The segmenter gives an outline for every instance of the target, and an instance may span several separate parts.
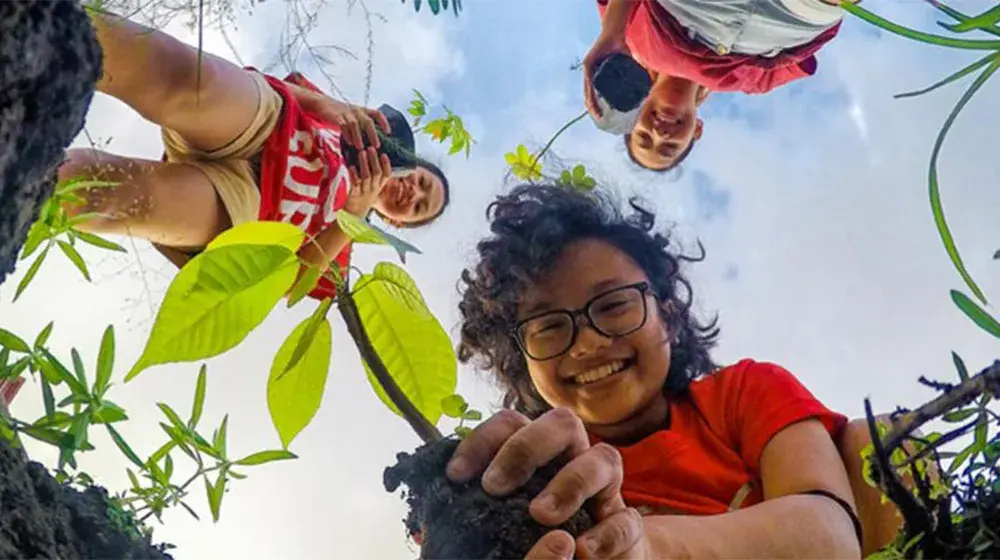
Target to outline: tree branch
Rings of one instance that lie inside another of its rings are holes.
[[[426,444],[443,439],[441,432],[420,412],[406,396],[392,377],[374,348],[365,330],[352,294],[348,289],[339,290],[337,301],[340,313],[363,359],[391,401],[416,433]]]

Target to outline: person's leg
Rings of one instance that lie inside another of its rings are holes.
[[[891,502],[882,504],[882,494],[879,490],[868,485],[863,476],[863,464],[861,452],[872,441],[866,419],[855,419],[847,425],[836,442],[850,479],[854,499],[863,528],[864,543],[862,549],[863,556],[867,556],[877,551],[888,544],[895,538],[902,526],[902,519],[896,507]],[[904,485],[911,489],[915,487],[911,476],[906,476],[903,480]],[[889,422],[889,416],[878,416],[879,422]],[[904,445],[911,454],[914,449]]]
[[[194,148],[207,152],[222,148],[241,136],[254,121],[260,100],[259,88],[249,72],[223,59],[196,49],[166,34],[112,15],[95,15],[93,19],[104,58],[104,73],[97,86],[98,90],[121,100],[149,120],[180,135]]]
[[[196,164],[164,162],[124,157],[96,150],[76,148],[68,151],[67,160],[59,170],[59,181],[80,178],[118,183],[112,187],[97,187],[80,191],[86,204],[70,206],[67,211],[71,216],[86,213],[99,213],[101,217],[79,224],[81,229],[95,233],[129,235],[172,247],[202,247],[231,225],[230,217],[211,180]]]

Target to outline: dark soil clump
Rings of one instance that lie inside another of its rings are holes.
[[[7,441],[0,437],[0,558],[58,558],[62,560],[87,559],[172,559],[163,545],[153,545],[148,537],[140,536],[135,528],[121,526],[109,517],[107,493],[103,488],[92,486],[81,492],[67,485],[59,484],[40,463],[28,461],[22,452],[11,447]]]
[[[445,468],[459,441],[452,438],[420,447],[414,454],[399,453],[396,466],[387,468],[384,474],[384,484],[387,491],[394,492],[402,484],[407,486],[405,496],[411,511],[404,521],[407,529],[422,545],[421,559],[499,559],[522,558],[543,535],[554,529],[538,524],[529,516],[528,507],[531,500],[542,491],[562,465],[553,463],[539,470],[525,486],[510,496],[500,499],[484,494],[478,477],[466,484],[456,486],[445,478]],[[576,537],[593,526],[593,520],[587,512],[579,511],[565,524],[560,527]]]
[[[652,86],[652,80],[648,72],[632,58],[620,53],[616,53],[609,56],[600,62],[594,72],[593,83],[594,88],[608,103],[616,111],[628,112],[639,106],[648,95]]]

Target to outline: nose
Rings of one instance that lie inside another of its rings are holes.
[[[577,359],[585,358],[593,355],[608,347],[611,343],[611,339],[597,332],[586,319],[578,322],[578,330],[576,338],[568,353],[572,358]]]

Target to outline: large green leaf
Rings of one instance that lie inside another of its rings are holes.
[[[150,338],[142,355],[125,379],[129,380],[148,367],[157,364],[198,360],[214,356],[233,348],[261,323],[294,282],[298,268],[298,261],[293,252],[286,247],[273,245],[231,245],[211,250],[197,256],[184,267],[169,287],[156,318]]]
[[[330,365],[330,358],[332,346],[332,335],[329,322],[324,318],[317,324],[311,316],[299,324],[283,343],[272,364],[267,387],[267,402],[272,421],[280,437],[283,447],[287,448],[294,438],[310,423],[320,406]],[[299,342],[313,330],[312,340],[296,364],[288,368]]]
[[[450,338],[427,307],[414,282],[402,269],[389,263],[380,263],[370,275],[363,275],[357,283],[354,297],[365,330],[388,371],[405,395],[432,424],[436,424],[442,413],[442,399],[454,394],[457,381],[457,362]],[[399,415],[398,410],[388,398],[366,363],[365,367],[369,380],[378,396],[388,408]]]
[[[238,225],[224,232],[218,236],[206,247],[206,251],[211,251],[223,247],[235,245],[273,245],[285,247],[293,252],[297,252],[305,237],[305,233],[299,228],[289,223],[266,221],[256,221]]]

